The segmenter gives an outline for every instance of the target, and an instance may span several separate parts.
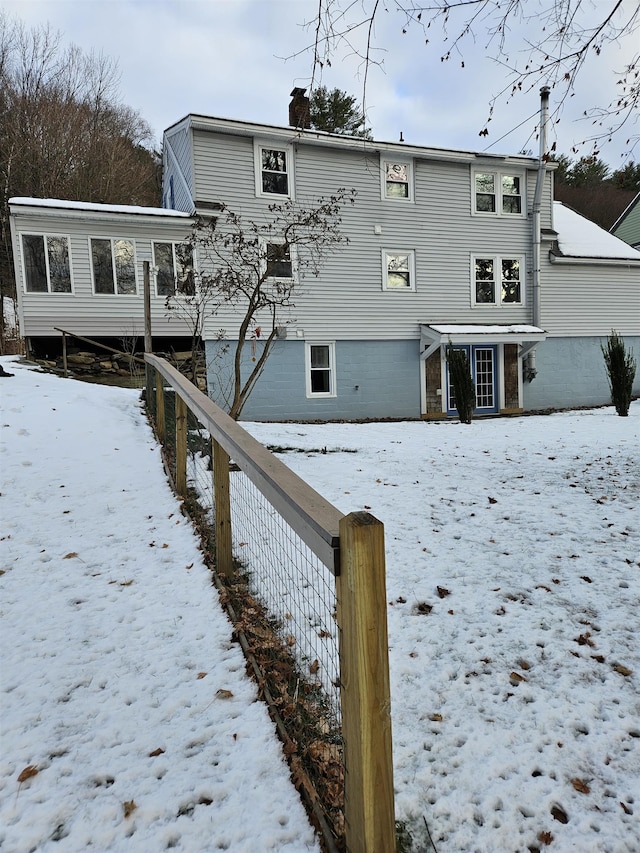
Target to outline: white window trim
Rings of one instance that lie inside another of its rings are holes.
[[[91,280],[92,294],[97,297],[122,298],[129,299],[140,295],[137,255],[137,247],[136,240],[132,238],[120,236],[117,237],[101,236],[93,234],[88,237],[88,244]],[[91,240],[106,240],[110,242],[111,246],[112,272],[114,285],[114,289],[113,293],[105,294],[97,293],[95,289],[95,280],[93,260],[93,254],[91,244]],[[133,260],[135,284],[135,293],[119,293],[117,289],[117,279],[115,263],[114,241],[122,240],[132,243],[133,247]]]
[[[160,299],[166,300],[168,298],[179,298],[185,295],[183,291],[177,289],[177,276],[176,247],[188,241],[173,240],[151,239],[151,246],[153,263],[151,269],[154,282],[155,296]],[[156,244],[170,244],[172,248],[172,255],[174,279],[174,292],[170,297],[158,294],[158,276],[159,268],[156,262],[156,257],[155,248]],[[197,287],[196,278],[196,247],[192,245],[192,258],[194,282],[194,287]],[[134,247],[134,255],[135,253],[135,245]]]
[[[292,277],[270,276],[266,281],[281,281],[287,283],[298,283],[297,246],[293,245],[289,246],[290,259],[292,266]],[[284,245],[284,240],[271,237],[269,238],[260,238],[261,268],[262,273],[266,272],[266,256],[268,244],[280,245]]]
[[[472,169],[471,175],[472,191],[471,195],[472,215],[483,217],[502,217],[510,219],[526,218],[527,212],[526,187],[526,174],[518,169],[511,170],[505,169],[484,168],[479,167]],[[478,211],[476,205],[476,175],[480,174],[489,174],[494,175],[494,181],[496,201],[496,211]],[[520,213],[513,213],[503,212],[502,207],[502,176],[517,177],[520,179],[521,194],[520,192],[521,204],[521,209]]]
[[[521,308],[526,305],[526,290],[525,292],[527,269],[525,256],[516,254],[506,254],[497,255],[489,253],[478,253],[471,256],[470,266],[471,286],[471,306],[479,309],[508,308]],[[476,302],[476,288],[475,265],[477,259],[489,259],[493,261],[494,265],[495,298],[493,302]],[[520,262],[520,302],[502,302],[502,260],[516,260]]]
[[[394,248],[384,248],[381,255],[382,269],[382,290],[392,292],[416,292],[415,256],[415,250],[400,249]],[[401,288],[388,286],[388,268],[387,255],[408,255],[409,277],[410,286]]]
[[[337,396],[336,387],[337,382],[336,373],[336,366],[335,341],[305,341],[305,373],[306,397],[311,399],[324,398],[334,398]],[[324,346],[329,347],[330,392],[313,392],[311,389],[311,346]]]
[[[22,291],[25,295],[32,296],[40,296],[67,297],[75,294],[74,278],[71,245],[71,236],[68,234],[56,233],[30,232],[19,232],[19,249],[22,267]],[[31,237],[43,237],[45,248],[45,259],[47,282],[47,292],[27,290],[27,278],[23,238],[24,236]],[[51,290],[51,281],[49,265],[49,255],[45,239],[50,238],[63,238],[67,240],[71,291],[58,292]]]
[[[294,152],[292,144],[285,144],[278,142],[272,142],[264,140],[254,139],[254,166],[255,188],[256,196],[273,200],[282,199],[295,199],[294,184]],[[285,152],[287,161],[288,194],[270,193],[264,192],[262,185],[262,149],[281,150]]]
[[[383,201],[387,201],[393,203],[413,203],[414,199],[414,178],[413,161],[407,160],[401,158],[381,157],[381,197]],[[407,198],[388,196],[387,193],[386,168],[387,164],[392,164],[403,165],[407,167],[407,178],[408,194]]]

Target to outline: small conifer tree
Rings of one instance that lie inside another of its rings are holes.
[[[636,371],[636,361],[631,350],[627,351],[622,337],[613,330],[608,338],[606,347],[601,345],[603,355],[608,376],[611,393],[611,400],[619,416],[628,416],[632,395],[632,389]]]
[[[456,408],[461,422],[465,424],[471,423],[476,403],[475,387],[466,351],[462,349],[456,349],[450,342],[446,350],[446,357],[449,368],[450,381],[453,387]]]

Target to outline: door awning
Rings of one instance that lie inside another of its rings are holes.
[[[546,339],[547,331],[532,325],[510,325],[442,324],[432,325],[420,324],[421,339],[420,344],[420,359],[426,359],[441,346],[446,346],[450,340],[452,344],[481,344],[512,343],[531,346]]]

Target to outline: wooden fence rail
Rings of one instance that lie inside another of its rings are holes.
[[[209,433],[212,441],[213,487],[215,496],[216,570],[229,578],[233,572],[232,545],[232,521],[229,494],[229,463],[230,457],[306,545],[335,576],[340,668],[340,698],[345,761],[345,837],[347,853],[390,853],[395,850],[395,828],[385,578],[384,532],[382,523],[368,513],[359,511],[345,516],[264,447],[165,360],[147,352],[147,388],[156,387],[156,425],[159,438],[166,436],[165,409],[161,392],[166,382],[176,393],[175,443],[176,453],[175,485],[178,493],[187,494],[187,410]]]

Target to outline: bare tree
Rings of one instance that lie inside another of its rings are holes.
[[[134,111],[118,102],[119,77],[116,63],[103,55],[85,54],[77,46],[63,47],[60,33],[52,31],[48,25],[30,28],[0,11],[0,290],[9,295],[15,290],[9,226],[8,199],[12,196],[53,197],[106,203],[159,204],[159,157],[153,150],[153,137],[149,125]]]
[[[398,16],[398,28],[406,35],[418,31],[426,46],[439,44],[441,62],[459,61],[463,64],[466,44],[482,38],[486,43],[487,54],[504,67],[506,85],[488,101],[487,121],[479,133],[485,137],[498,102],[509,102],[516,94],[547,85],[556,91],[554,117],[559,118],[566,100],[573,94],[577,80],[585,64],[602,53],[608,44],[626,45],[630,48],[629,57],[622,67],[610,69],[613,96],[608,104],[594,104],[583,114],[592,121],[593,131],[585,140],[597,151],[599,143],[628,129],[630,150],[638,140],[636,123],[640,101],[640,53],[639,48],[640,6],[636,0],[605,0],[595,3],[584,0],[435,0],[428,2],[412,0],[318,0],[318,15],[307,24],[315,36],[309,49],[313,56],[313,79],[341,51],[361,59],[365,103],[368,71],[373,64],[382,65],[382,46],[376,42],[375,25],[387,11],[394,10]]]
[[[195,289],[190,293],[177,293],[168,297],[167,306],[185,319],[192,330],[193,346],[201,348],[205,321],[223,310],[231,310],[238,319],[237,333],[220,330],[218,337],[231,352],[230,359],[231,370],[230,393],[227,403],[230,415],[237,419],[263,370],[276,340],[288,323],[292,322],[291,309],[295,307],[295,297],[306,277],[319,275],[325,259],[349,241],[340,229],[344,205],[355,203],[355,190],[340,189],[333,195],[319,198],[307,205],[300,205],[291,200],[269,206],[267,216],[261,221],[250,220],[222,205],[218,216],[210,219],[197,218],[189,242],[198,260]],[[243,359],[247,343],[251,351],[250,359]]]

